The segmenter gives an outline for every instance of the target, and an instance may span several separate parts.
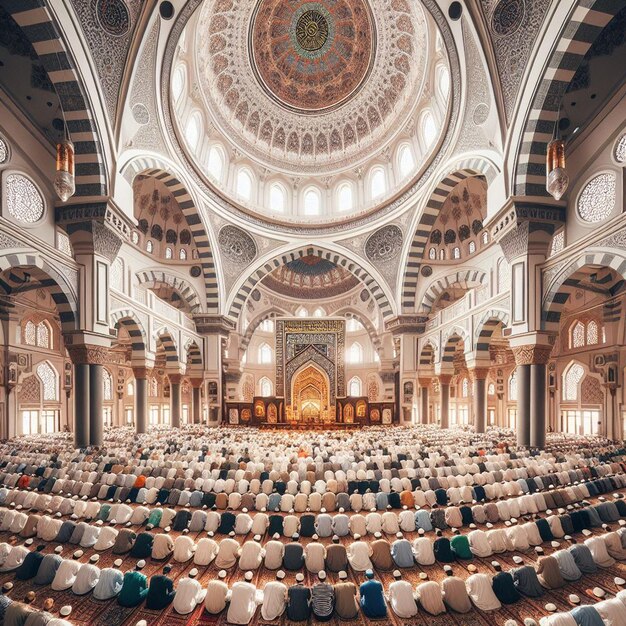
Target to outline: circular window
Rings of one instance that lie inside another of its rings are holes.
[[[0,140],[0,164],[3,164],[7,162],[9,157],[9,152],[7,144],[1,139]]]
[[[456,1],[450,4],[448,12],[451,19],[456,21],[461,18],[462,12],[462,6],[460,2]]]
[[[607,172],[598,175],[591,179],[585,186],[579,196],[577,206],[578,214],[583,221],[590,223],[597,223],[606,219],[611,213],[615,205],[616,195],[616,174],[611,172]]]
[[[626,132],[620,138],[617,143],[615,147],[614,156],[616,161],[621,164],[626,164]]]
[[[159,7],[160,14],[162,18],[168,20],[172,18],[174,14],[174,7],[172,3],[168,0],[164,0]]]
[[[38,222],[43,215],[44,209],[43,198],[35,185],[29,179],[22,175],[18,174],[10,174],[5,178],[6,196],[6,201],[9,214],[14,218],[20,221],[32,224]]]

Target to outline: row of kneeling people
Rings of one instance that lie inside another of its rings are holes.
[[[507,533],[512,529],[474,530],[466,536],[458,534],[449,539],[440,535],[435,540],[422,536],[411,542],[400,534],[392,543],[380,536],[371,542],[363,541],[358,534],[346,548],[336,536],[328,547],[316,540],[303,545],[296,534],[287,545],[275,538],[262,545],[260,535],[242,544],[229,537],[219,542],[206,536],[196,543],[187,535],[178,536],[175,540],[167,533],[141,533],[135,542],[123,551],[112,549],[115,554],[129,553],[131,557],[161,561],[172,558],[175,562],[184,563],[192,560],[195,565],[205,567],[213,563],[220,568],[229,569],[236,566],[243,571],[257,570],[262,566],[270,570],[284,568],[290,571],[305,569],[313,573],[325,570],[337,572],[350,568],[357,573],[373,568],[383,571],[398,568],[452,563],[457,560],[470,561],[476,556],[484,558],[521,548],[507,541]],[[42,554],[47,545],[29,546],[0,543],[0,572],[15,571],[19,579],[34,579],[38,584],[67,584],[66,573],[76,575],[81,567],[82,550],[76,550],[73,559],[63,559],[60,555],[64,550],[64,545],[57,545],[54,554]],[[604,533],[595,535],[585,528],[586,539],[581,544],[567,534],[562,538],[571,545],[567,550],[558,550],[555,557],[566,579],[572,580],[599,567],[610,567],[617,561],[626,561],[626,528],[622,527],[614,532],[605,524]],[[543,555],[542,537],[533,521],[536,537],[535,550],[539,555]],[[93,554],[90,564],[84,564],[87,570],[100,560],[98,554]],[[64,570],[56,583],[54,578],[63,562]],[[551,535],[553,549],[562,545]],[[523,534],[527,533],[526,524],[516,528]],[[544,560],[552,562],[553,558],[544,556]],[[527,542],[524,549],[529,550],[531,544]]]
[[[574,487],[580,484],[592,485],[581,490],[582,497],[587,497],[625,486],[624,469],[618,464],[593,467],[594,472],[585,472],[579,469],[525,478],[495,480],[493,473],[487,473],[483,481],[477,481],[477,475],[469,474],[448,487],[449,478],[415,479],[403,478],[355,481],[319,480],[314,483],[291,480],[286,482],[267,479],[263,481],[198,479],[189,483],[156,479],[150,483],[141,476],[128,475],[135,482],[131,487],[116,485],[116,475],[111,475],[112,484],[65,478],[41,478],[18,473],[0,473],[0,484],[42,495],[65,494],[87,500],[112,501],[202,508],[264,510],[300,511],[325,509],[331,511],[341,508],[352,511],[393,508],[455,505],[494,501],[506,497],[516,497],[538,493],[545,493],[546,508],[556,508],[577,500],[579,495]],[[34,502],[37,496],[30,496],[27,501]]]

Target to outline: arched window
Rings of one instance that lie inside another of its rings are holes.
[[[29,320],[26,324],[24,328],[24,343],[28,345],[36,346],[37,338],[36,326],[33,322]]]
[[[339,187],[338,196],[338,206],[340,211],[348,211],[352,210],[353,206],[353,197],[352,186],[348,183],[344,183]]]
[[[146,244],[146,251],[149,253],[153,253],[154,247],[153,242],[150,240],[148,240]]]
[[[444,99],[448,99],[450,88],[450,75],[448,69],[444,66],[440,66],[438,74],[438,85],[441,95]]]
[[[468,378],[463,378],[461,386],[461,394],[463,398],[468,398],[469,396],[469,382]]]
[[[475,253],[476,249],[476,245],[474,241],[472,241],[469,243],[468,250],[469,254],[471,254]]]
[[[286,208],[286,194],[285,190],[283,186],[277,183],[273,183],[270,188],[270,210],[278,212],[284,212]]]
[[[260,330],[264,332],[274,332],[274,323],[272,319],[268,318],[268,319],[263,320],[259,326]]]
[[[431,112],[427,111],[424,115],[422,123],[423,140],[427,148],[431,147],[435,141],[437,136],[437,130],[434,118]]]
[[[511,375],[509,379],[509,401],[517,401],[517,381],[516,370]]]
[[[586,335],[587,341],[587,345],[597,345],[599,342],[599,326],[595,320],[590,320],[587,326],[587,331]]]
[[[441,260],[445,260],[446,258],[446,254],[445,250],[441,249],[439,252],[439,259]]]
[[[577,401],[579,394],[579,385],[583,378],[585,373],[583,366],[576,362],[574,362],[568,366],[563,375],[563,401]]]
[[[272,384],[269,378],[263,377],[259,383],[260,395],[263,397],[272,397]]]
[[[432,246],[429,250],[429,259],[432,260],[436,260],[436,249],[433,247]]]
[[[484,245],[488,244],[489,240],[489,235],[487,231],[484,231],[482,235],[482,241],[483,245]]]
[[[302,318],[310,316],[309,315],[307,308],[301,307],[296,312],[297,317],[302,317]]]
[[[363,349],[360,343],[355,342],[349,347],[348,358],[348,362],[354,364],[358,364],[363,362]]]
[[[242,199],[246,201],[250,201],[252,197],[252,179],[251,175],[247,169],[240,169],[237,174],[236,187],[236,192],[238,196]]]
[[[259,346],[258,353],[258,360],[260,364],[272,364],[272,356],[273,356],[271,347],[267,343],[263,343]]]
[[[185,138],[189,147],[193,152],[197,149],[200,137],[201,129],[199,114],[194,112],[187,121],[185,129]]]
[[[495,384],[493,383],[489,383],[488,388],[488,395],[492,395],[491,396],[495,395],[496,391]]]
[[[347,321],[346,326],[346,330],[349,332],[357,332],[362,331],[363,327],[361,323],[358,319],[354,318],[351,318]]]
[[[37,366],[36,373],[41,382],[43,390],[43,401],[58,401],[59,397],[58,390],[58,376],[55,369],[47,362],[42,362]]]
[[[111,401],[113,398],[113,385],[112,376],[109,371],[105,368],[103,368],[103,399],[106,401]]]
[[[221,181],[224,167],[224,159],[222,150],[216,146],[212,146],[209,152],[207,166],[208,172],[212,177],[218,181]]]
[[[139,242],[139,234],[136,232],[138,231],[132,231],[131,236],[131,240],[133,244],[137,245]]]
[[[571,348],[575,348],[584,347],[585,343],[585,324],[581,321],[577,321],[573,326],[571,331],[570,346]]]
[[[355,376],[350,380],[349,387],[349,395],[352,397],[360,397],[362,394],[362,382],[360,378]]]
[[[314,216],[320,214],[321,206],[321,202],[320,195],[318,189],[310,188],[305,192],[304,197],[304,215]]]
[[[409,176],[413,171],[415,167],[415,161],[411,147],[405,144],[400,149],[399,156],[399,160],[400,174],[403,179]]]
[[[172,249],[169,247],[167,247],[165,251],[165,258],[169,260],[170,259],[172,259]]]
[[[51,344],[51,335],[50,328],[47,322],[43,321],[37,325],[37,346],[39,347],[48,349],[52,347]]]
[[[326,316],[325,310],[323,308],[319,307],[314,311],[313,315],[314,317],[321,318]]]
[[[134,396],[134,383],[131,381],[127,383],[126,390],[126,394],[129,398],[130,397]]]
[[[152,397],[158,397],[158,382],[156,378],[152,377],[149,382],[149,396]]]
[[[382,196],[386,193],[386,182],[384,170],[379,167],[374,169],[371,175],[370,184],[370,189],[371,199],[374,200]]]
[[[177,68],[172,78],[172,85],[171,83],[172,94],[174,102],[178,102],[181,96],[184,87],[185,79],[185,69],[182,65]]]
[[[456,259],[460,259],[461,257],[460,249],[459,247],[455,247],[453,250],[453,258]]]
[[[182,248],[181,248],[179,252],[179,259],[182,260],[186,260],[187,258],[187,253],[186,249]]]

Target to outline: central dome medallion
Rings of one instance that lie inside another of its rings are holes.
[[[340,106],[357,91],[369,73],[373,61],[376,38],[373,19],[366,0],[337,0],[321,2],[302,0],[261,0],[253,18],[250,35],[250,45],[255,73],[268,94],[285,106],[300,112],[318,112]]]

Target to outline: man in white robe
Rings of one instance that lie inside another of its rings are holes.
[[[266,584],[263,590],[263,603],[261,609],[261,615],[264,620],[271,621],[276,619],[284,613],[288,596],[288,587],[279,578],[277,581],[271,581]]]
[[[205,598],[206,592],[195,578],[191,576],[194,570],[191,571],[189,577],[185,577],[178,583],[173,602],[173,607],[176,612],[183,615],[189,614],[196,608],[197,604],[202,603]]]
[[[347,557],[351,567],[356,571],[360,572],[373,568],[370,558],[372,554],[372,549],[369,542],[360,541],[360,537],[355,536],[355,541],[348,546],[347,551]]]
[[[246,541],[238,551],[239,557],[239,569],[246,571],[258,569],[262,562],[265,553],[259,542],[255,541]]]
[[[231,591],[231,598],[227,616],[227,622],[231,624],[242,625],[247,625],[253,617],[256,610],[258,598],[257,597],[257,590],[255,586],[249,582],[239,581],[234,584]]]
[[[77,595],[84,595],[92,591],[98,583],[101,572],[98,567],[90,563],[85,563],[80,566],[72,587],[72,592]]]
[[[394,571],[394,581],[389,585],[387,597],[392,609],[397,616],[403,619],[408,619],[414,617],[418,611],[412,586],[408,581],[401,580],[401,575],[399,571]]]
[[[479,609],[485,611],[496,610],[501,608],[501,604],[493,591],[490,577],[486,574],[478,573],[472,575],[467,578],[466,583],[467,592],[475,606]]]

